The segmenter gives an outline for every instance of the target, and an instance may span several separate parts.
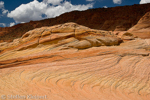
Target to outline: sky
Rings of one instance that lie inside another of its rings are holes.
[[[32,21],[40,20],[49,18],[53,18],[62,14],[66,12],[70,12],[76,10],[82,11],[85,10],[95,8],[105,8],[107,9],[108,7],[123,6],[128,5],[139,4],[150,3],[150,0],[0,0],[0,27],[11,27],[19,23],[24,23]]]

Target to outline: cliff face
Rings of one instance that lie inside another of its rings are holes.
[[[128,32],[129,32],[141,38],[150,38],[150,12],[147,12],[138,22],[137,24],[128,30]]]
[[[93,29],[74,23],[64,23],[66,24],[54,25],[56,26],[37,28],[27,32],[19,38],[14,40],[9,43],[0,43],[0,95],[2,98],[7,100],[11,98],[6,95],[13,95],[15,100],[22,100],[22,98],[30,99],[37,98],[38,100],[38,97],[49,100],[116,100],[149,100],[150,96],[150,39],[146,39],[134,38],[134,35],[130,33],[123,33],[121,38],[111,32],[107,31]],[[123,42],[122,37],[123,39],[131,37],[134,40]],[[15,96],[17,95],[21,96],[23,98]]]
[[[68,22],[74,22],[94,29],[109,30],[109,31],[116,30],[123,30],[121,31],[127,30],[136,24],[138,24],[137,23],[143,15],[149,11],[150,11],[150,4],[144,4],[142,5],[137,5],[120,7],[108,8],[107,9],[103,8],[92,9],[84,11],[75,11],[63,14],[58,17],[49,19],[47,19],[40,21],[32,21],[28,23],[20,24],[17,25],[9,28],[1,28],[0,31],[0,42],[4,41],[8,41],[9,42],[16,38],[18,38],[28,31],[33,29],[45,26],[51,26]]]

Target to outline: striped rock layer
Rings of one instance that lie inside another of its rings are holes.
[[[2,99],[9,100],[13,98],[15,100],[30,99],[40,100],[38,99],[57,100],[149,100],[150,96],[150,39],[144,39],[136,38],[130,41],[124,41],[120,38],[114,34],[110,32],[101,30],[96,30],[73,23],[67,23],[49,27],[44,27],[32,30],[26,33],[20,38],[16,39],[10,43],[5,42],[0,44],[0,95]]]

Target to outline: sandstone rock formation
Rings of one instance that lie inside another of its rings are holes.
[[[126,31],[133,26],[137,24],[141,17],[149,11],[150,11],[150,4],[142,4],[139,5],[135,4],[137,5],[119,7],[105,8],[90,9],[85,11],[75,11],[63,14],[58,17],[39,21],[31,21],[27,23],[21,24],[16,25],[12,27],[0,28],[0,42],[12,42],[14,39],[19,38],[24,34],[30,30],[34,30],[33,29],[42,27],[47,26],[52,26],[69,22],[73,22],[89,27],[93,29],[105,30],[110,31]]]
[[[119,45],[122,42],[121,39],[120,39],[116,37],[111,33],[107,31],[97,30],[91,29],[87,27],[82,26],[74,23],[65,23],[67,24],[62,24],[50,27],[44,27],[32,30],[26,33],[20,38],[16,39],[12,42],[9,43],[5,42],[0,44],[1,45],[0,50],[2,53],[8,50],[24,50],[26,49],[39,47],[39,45],[51,45],[54,50],[54,47],[59,47],[68,48],[72,47],[71,48],[83,49],[92,47],[103,46]]]
[[[135,38],[134,40],[123,42],[122,37],[130,36],[133,34],[125,33],[120,38],[111,32],[107,31],[91,29],[87,27],[79,25],[75,23],[66,23],[50,27],[44,27],[36,29],[30,31],[25,33],[21,38],[16,39],[10,43],[5,42],[0,44],[0,96],[4,99],[8,100],[11,98],[10,95],[14,96],[14,100],[22,100],[23,98],[30,99],[39,96],[44,99],[53,100],[149,100],[150,96],[150,39],[145,39]]]
[[[126,31],[128,29],[124,26],[116,26],[115,30],[113,31]]]
[[[124,41],[128,41],[133,40],[136,38],[138,38],[138,37],[129,32],[125,31],[113,31],[115,32],[110,32],[115,35],[116,35],[116,37],[120,38]]]
[[[128,30],[128,32],[129,32],[141,38],[150,38],[150,12],[147,12],[139,21],[136,25]]]

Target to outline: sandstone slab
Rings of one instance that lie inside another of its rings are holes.
[[[40,96],[44,99],[51,100],[149,100],[150,96],[150,78],[150,39],[145,39],[135,38],[134,40],[128,38],[133,37],[132,33],[124,33],[117,36],[111,32],[100,30],[91,29],[87,27],[82,26],[75,23],[67,23],[49,27],[44,27],[27,32],[22,38],[17,39],[10,43],[1,43],[0,46],[0,96],[6,95],[6,99],[7,100],[9,99],[8,95],[16,96],[15,100],[22,100],[22,98],[17,97],[17,95],[26,97],[29,95]],[[123,41],[123,37],[125,40],[127,37],[129,41]]]

